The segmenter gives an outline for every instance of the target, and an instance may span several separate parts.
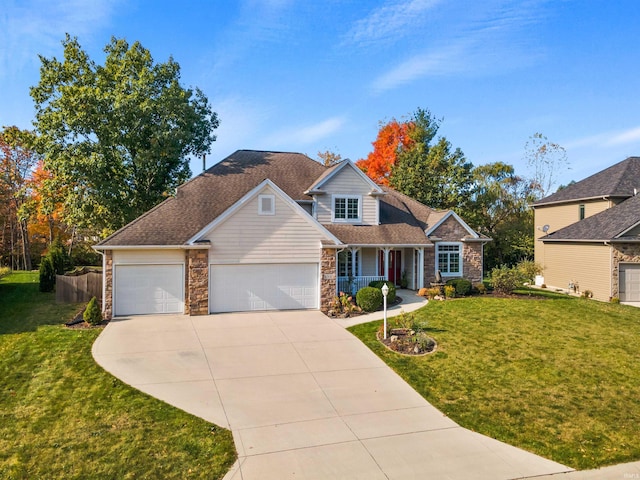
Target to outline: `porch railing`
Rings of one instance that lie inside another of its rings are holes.
[[[355,277],[340,276],[338,279],[338,292],[343,292],[353,294],[357,293],[357,291],[364,287],[369,285],[370,282],[375,281],[385,280],[385,276],[359,276]]]

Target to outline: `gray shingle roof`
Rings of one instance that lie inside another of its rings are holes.
[[[614,240],[621,235],[627,230],[640,222],[640,196],[634,196],[608,209],[570,225],[542,238],[543,241],[568,241],[572,240],[581,241],[597,240],[602,241]]]
[[[302,154],[292,153],[240,150],[178,188],[176,196],[168,199],[98,244],[102,247],[140,245],[146,246],[165,245],[183,245],[256,186],[268,178],[295,201],[312,200],[304,192],[320,178],[324,178],[330,169]],[[381,187],[387,194],[380,197],[380,225],[366,226],[328,224],[324,226],[345,244],[427,245],[432,244],[423,231],[435,223],[447,212],[434,210],[405,195],[386,187]]]
[[[559,203],[603,197],[624,198],[630,197],[634,195],[634,188],[640,191],[640,157],[630,157],[625,160],[565,188],[534,203],[533,206],[539,206],[552,203]]]
[[[239,150],[178,188],[176,196],[168,199],[98,244],[100,246],[149,245],[182,245],[240,199],[248,192],[267,178],[271,180],[289,196],[295,200],[312,200],[303,193],[307,186],[313,183],[325,170],[324,166],[302,154],[291,153]]]

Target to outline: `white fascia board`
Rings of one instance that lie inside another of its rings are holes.
[[[258,195],[265,187],[269,186],[281,200],[287,204],[308,223],[321,233],[325,238],[337,244],[342,242],[305,211],[301,206],[290,197],[274,183],[270,179],[266,179],[251,190],[214,220],[186,242],[188,245],[197,245],[196,242],[204,236],[209,233],[237,212],[243,206]]]
[[[95,251],[114,250],[142,250],[147,249],[147,250],[170,249],[208,249],[212,246],[210,244],[202,243],[203,244],[177,245],[112,245],[114,246],[106,245],[96,245],[92,247]]]
[[[347,247],[370,248],[430,248],[434,247],[434,244],[355,244],[344,244],[339,247]],[[330,246],[326,248],[331,248]]]
[[[640,226],[640,221],[637,222],[630,226],[620,233],[613,238],[616,238],[621,237],[625,235],[628,232],[632,230],[638,226],[639,224]]]
[[[315,185],[313,190],[319,190],[321,186],[340,172],[340,171],[348,166],[354,170],[366,183],[370,185],[372,192],[376,192],[380,194],[384,194],[385,192],[363,172],[349,159],[346,159],[342,162],[320,182],[316,185]]]
[[[467,223],[452,210],[449,210],[448,213],[443,216],[436,224],[424,232],[428,236],[438,228],[445,221],[450,217],[453,216],[456,221],[465,228],[470,235],[475,239],[481,238],[474,230],[469,227]]]

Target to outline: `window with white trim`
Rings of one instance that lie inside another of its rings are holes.
[[[462,259],[461,253],[462,253],[462,243],[438,243],[436,249],[436,257],[437,261],[436,266],[436,270],[439,270],[443,276],[462,276],[463,272]]]
[[[264,195],[259,195],[258,200],[258,215],[275,215],[275,195],[269,194],[262,194]]]
[[[361,220],[361,200],[360,196],[340,195],[342,196],[337,195],[333,197],[333,220],[339,222],[357,222]]]

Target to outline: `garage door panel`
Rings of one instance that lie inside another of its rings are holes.
[[[114,309],[115,315],[128,315],[166,313],[184,313],[184,265],[116,265],[114,269]]]
[[[640,264],[621,264],[619,268],[620,276],[620,300],[626,302],[640,302]]]
[[[212,312],[302,309],[318,309],[318,264],[271,264],[269,265],[210,265],[210,308]]]

